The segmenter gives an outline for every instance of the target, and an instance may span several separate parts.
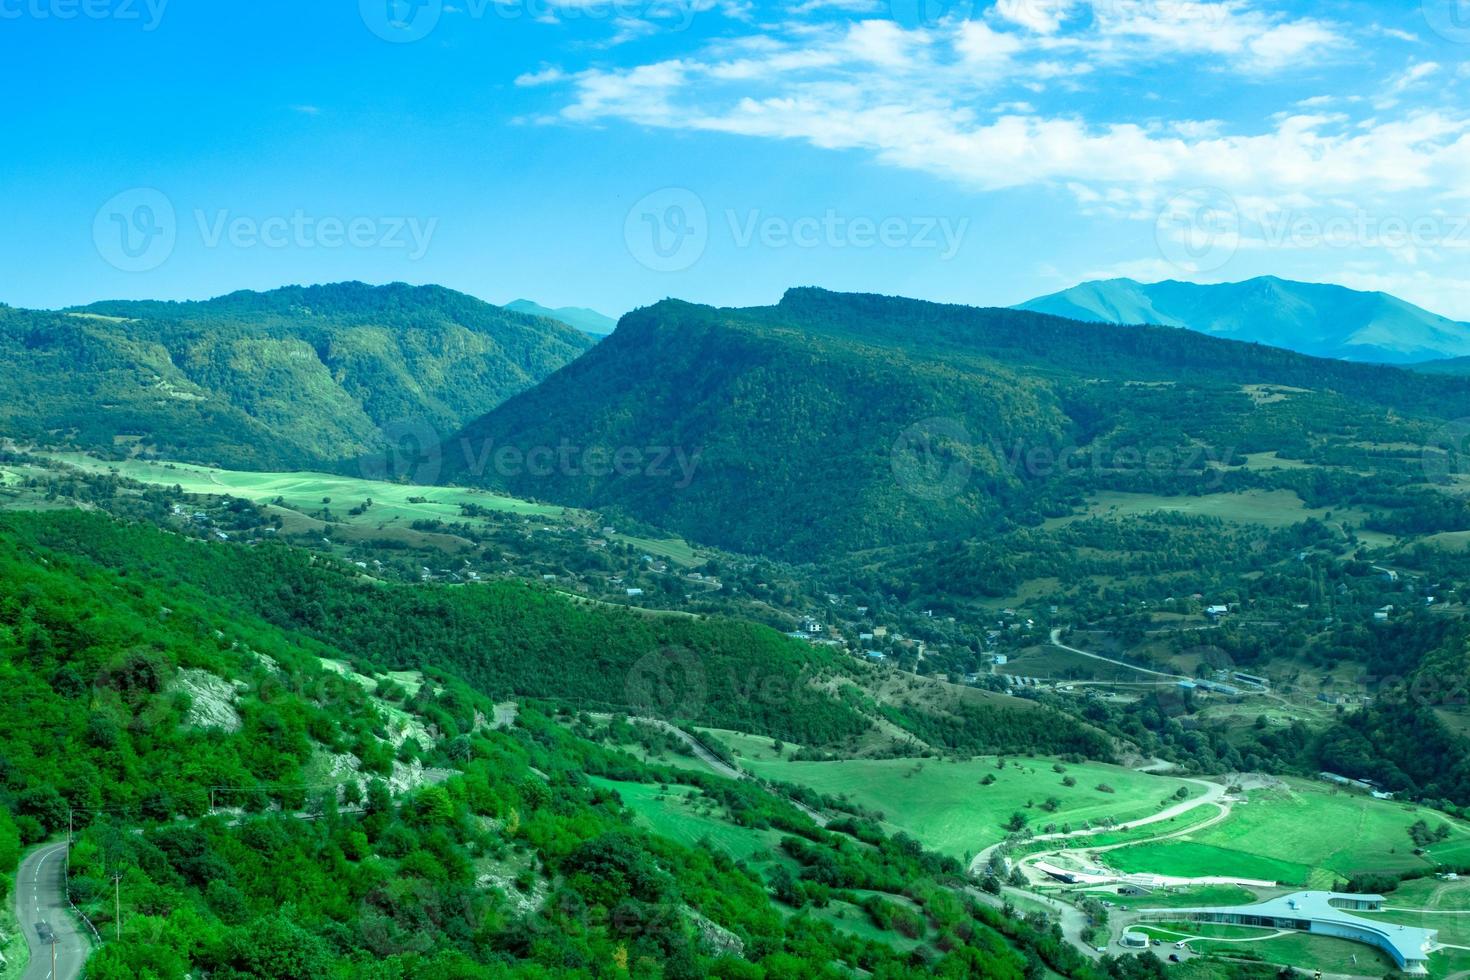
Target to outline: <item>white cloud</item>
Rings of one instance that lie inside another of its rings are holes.
[[[1077,0],[997,0],[993,10],[994,16],[1009,23],[1043,34],[1052,34],[1059,30],[1063,21],[1080,5]]]
[[[568,76],[561,68],[554,66],[547,66],[535,72],[525,73],[519,76],[514,80],[514,84],[519,87],[533,87],[554,84],[565,80]]]

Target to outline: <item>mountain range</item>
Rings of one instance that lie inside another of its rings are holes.
[[[342,284],[241,292],[201,302],[111,301],[56,312],[0,308],[0,348],[8,369],[0,379],[0,424],[7,436],[105,451],[138,446],[165,456],[258,469],[304,468],[355,457],[376,445],[382,428],[403,420],[449,432],[538,381],[594,345],[591,337],[560,322],[506,310],[440,286]]]
[[[626,315],[615,334],[535,388],[507,401],[444,444],[444,477],[574,506],[610,508],[701,541],[738,550],[801,559],[932,540],[963,539],[1064,514],[1092,488],[1198,494],[1230,478],[1243,453],[1272,451],[1302,458],[1322,449],[1315,432],[1340,439],[1423,444],[1448,406],[1470,404],[1470,380],[1326,359],[1159,326],[1124,329],[1020,310],[982,309],[806,288],[789,290],[778,306],[722,310],[671,300]],[[620,452],[626,465],[606,464]]]
[[[1357,361],[1404,364],[1470,355],[1470,324],[1448,319],[1382,292],[1362,292],[1335,285],[1294,282],[1270,276],[1237,283],[1210,285],[1173,281],[1145,284],[1129,279],[1092,281],[1018,305],[1018,309],[1052,314],[1082,321],[1125,325],[1146,324],[1182,327],[1220,337],[1281,347],[1310,355]]]
[[[616,320],[597,311],[582,307],[572,307],[550,308],[526,299],[518,299],[504,305],[504,309],[536,316],[542,316],[558,321],[599,338],[611,334],[618,324]]]

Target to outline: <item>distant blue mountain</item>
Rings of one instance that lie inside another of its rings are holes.
[[[531,300],[519,299],[504,305],[505,309],[520,313],[545,317],[556,320],[592,336],[603,337],[611,334],[618,324],[616,320],[594,310],[579,307],[547,308]]]
[[[1267,344],[1311,355],[1356,361],[1404,364],[1470,356],[1470,324],[1444,318],[1383,292],[1362,292],[1335,285],[1300,283],[1269,276],[1238,283],[1206,285],[1175,281],[1145,284],[1129,279],[1094,281],[1024,303],[1015,308],[1090,322],[1168,325],[1241,341]]]

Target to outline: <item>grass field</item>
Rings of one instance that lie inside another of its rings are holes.
[[[1100,764],[1065,764],[1065,773],[1054,772],[1052,759],[1032,758],[1010,760],[1000,769],[994,756],[957,762],[906,759],[799,762],[789,759],[789,750],[777,759],[769,739],[753,739],[719,731],[716,735],[738,752],[741,766],[760,777],[804,785],[823,794],[842,797],[883,815],[889,832],[905,831],[936,850],[957,857],[977,852],[1007,836],[1004,825],[1015,812],[1023,813],[1034,830],[1040,832],[1045,825],[1071,823],[1074,829],[1110,816],[1120,822],[1152,815],[1180,786],[1198,796],[1198,787],[1173,779]],[[1053,814],[1040,808],[1052,796],[1060,804]],[[1064,775],[1077,781],[1074,787],[1062,786]],[[1110,794],[1095,789],[1101,783],[1113,787]],[[992,785],[980,785],[987,776],[995,777]]]
[[[618,533],[611,536],[616,540],[623,542],[652,556],[663,558],[686,567],[693,567],[702,561],[691,545],[678,538],[666,539],[655,539],[635,536]]]
[[[745,860],[757,865],[780,860],[779,842],[782,835],[776,831],[742,828],[720,819],[719,815],[703,812],[693,798],[696,792],[688,787],[670,785],[666,789],[652,784],[620,782],[598,777],[589,777],[593,785],[616,792],[642,825],[660,835],[690,847],[698,846],[703,842],[737,860]]]
[[[1118,870],[1127,873],[1152,873],[1184,877],[1200,877],[1222,875],[1299,885],[1305,885],[1313,870],[1306,865],[1250,853],[1182,840],[1170,840],[1151,844],[1144,844],[1111,852],[1106,857],[1107,863]]]
[[[1386,907],[1391,910],[1378,913],[1360,913],[1366,917],[1378,919],[1398,924],[1438,930],[1440,942],[1458,946],[1470,946],[1470,881],[1445,882],[1433,877],[1406,882],[1386,896]]]
[[[1236,523],[1275,527],[1285,527],[1313,518],[1325,520],[1330,510],[1335,519],[1363,520],[1367,514],[1337,508],[1309,508],[1294,491],[1286,490],[1247,490],[1230,493],[1219,493],[1200,496],[1173,496],[1105,491],[1093,495],[1085,513],[1049,520],[1047,526],[1056,526],[1087,517],[1128,518],[1161,511],[1213,518]]]
[[[564,508],[530,502],[486,491],[464,488],[419,486],[315,472],[256,472],[227,470],[191,464],[141,460],[107,461],[76,453],[58,453],[48,457],[97,474],[111,472],[136,481],[166,486],[178,485],[188,493],[231,495],[263,504],[280,496],[290,507],[320,512],[323,498],[331,498],[331,510],[341,521],[375,525],[396,520],[406,523],[420,519],[460,520],[460,503],[473,503],[483,508],[533,516],[560,516],[567,512]],[[346,512],[370,497],[374,506],[360,517],[352,518]],[[424,503],[410,503],[409,498],[422,498]]]
[[[1421,816],[1433,826],[1448,819],[1437,812],[1333,790],[1325,784],[1304,780],[1287,780],[1283,788],[1252,791],[1247,804],[1237,805],[1229,819],[1185,838],[1124,848],[1107,854],[1108,862],[1120,870],[1185,876],[1224,875],[1278,880],[1285,884],[1323,887],[1357,872],[1425,869],[1431,862],[1414,855],[1408,827]],[[1452,852],[1470,845],[1470,831],[1456,823],[1455,835],[1441,846]]]
[[[1303,933],[1294,933],[1284,936],[1245,943],[1215,942],[1200,940],[1190,943],[1190,948],[1200,953],[1217,953],[1228,956],[1236,956],[1249,952],[1271,963],[1338,974],[1377,977],[1398,974],[1397,967],[1386,953],[1370,945],[1326,936]]]

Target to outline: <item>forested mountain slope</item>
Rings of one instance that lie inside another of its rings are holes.
[[[493,594],[445,622],[420,622],[391,590],[375,613],[374,583],[349,584],[350,571],[275,547],[210,544],[74,512],[0,517],[0,676],[8,710],[0,715],[0,899],[6,899],[20,850],[74,826],[78,837],[65,866],[72,898],[107,939],[86,967],[91,977],[180,976],[299,978],[511,977],[828,978],[862,970],[886,978],[987,976],[1014,980],[1046,970],[1081,980],[1157,975],[1120,964],[1090,964],[1046,928],[1014,920],[965,898],[960,865],[856,818],[822,829],[808,815],[756,785],[658,765],[575,735],[570,711],[559,724],[537,704],[524,704],[508,727],[482,690],[557,682],[595,669],[610,677],[616,658],[655,639],[620,620],[589,638],[566,603],[542,617],[534,603]],[[781,875],[764,878],[714,848],[681,845],[637,825],[607,782],[681,787],[734,826],[768,833],[784,855]],[[861,936],[795,912],[838,896],[910,909],[905,928],[934,938],[921,949],[865,927]],[[473,674],[474,690],[448,669],[388,673],[378,655],[416,659],[426,641],[447,648],[446,662]],[[713,665],[721,663],[717,625],[675,631]],[[773,660],[747,643],[741,661],[773,673],[802,667],[787,644]],[[505,603],[525,630],[506,633]],[[278,611],[275,622],[251,610],[254,602]],[[561,655],[553,662],[537,659],[551,642]],[[366,652],[370,625],[386,632]],[[451,608],[418,609],[426,621]]]
[[[975,309],[884,297],[795,289],[776,307],[726,311],[672,300],[629,314],[615,334],[583,358],[474,423],[443,447],[444,477],[578,506],[610,507],[699,540],[741,550],[804,558],[923,540],[964,537],[1067,512],[1085,491],[1102,487],[1177,493],[1206,492],[1246,453],[1272,451],[1300,457],[1322,450],[1328,439],[1423,444],[1453,406],[1470,404],[1470,379],[1426,376],[1394,368],[1344,363],[1162,327],[1116,328],[1020,311]],[[637,466],[566,464],[536,468],[515,462],[540,446],[544,454],[562,445],[597,450],[598,460],[623,450]]]
[[[204,302],[106,302],[60,313],[0,308],[0,353],[8,368],[0,382],[0,425],[6,436],[111,452],[139,449],[169,457],[251,468],[300,468],[348,459],[379,446],[382,427],[405,423],[417,432],[447,432],[531,386],[593,345],[589,337],[559,322],[507,311],[441,287],[342,285],[290,287],[264,293],[238,292]]]

